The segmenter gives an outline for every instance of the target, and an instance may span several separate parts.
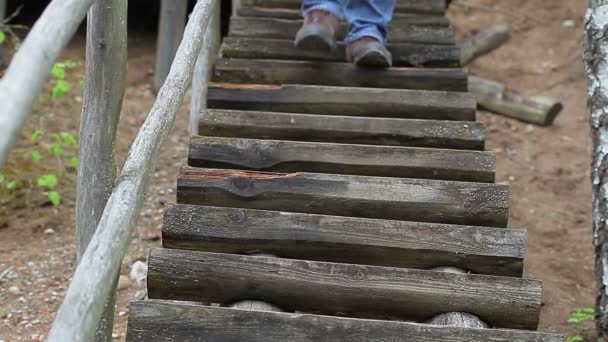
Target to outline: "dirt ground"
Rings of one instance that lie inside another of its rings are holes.
[[[510,226],[528,229],[528,245],[525,276],[542,280],[545,287],[540,329],[570,335],[575,332],[566,322],[572,307],[593,306],[594,292],[589,168],[591,152],[586,104],[586,84],[581,55],[583,18],[586,0],[553,1],[531,0],[513,0],[498,2],[491,0],[456,0],[450,10],[459,38],[496,23],[506,23],[513,29],[512,39],[504,47],[472,64],[468,70],[473,74],[497,80],[527,93],[550,96],[563,101],[565,109],[552,127],[542,128],[483,112],[478,116],[488,129],[487,149],[497,152],[498,180],[511,185],[511,209]],[[0,341],[43,341],[69,282],[74,266],[74,187],[64,204],[57,209],[50,207],[9,208],[0,219]],[[188,105],[182,110],[164,150],[121,273],[127,277],[135,260],[146,260],[148,247],[159,245],[162,210],[164,203],[173,201],[177,168],[185,164],[188,138],[186,130]],[[150,87],[153,67],[155,37],[139,33],[130,36],[128,83],[117,145],[120,160],[124,160],[129,145],[155,99]],[[129,301],[146,296],[143,284],[127,284],[119,292],[116,310],[115,339],[124,341]],[[57,129],[77,134],[80,100],[78,92],[71,94],[73,100],[54,113],[53,123]],[[83,36],[77,36],[66,51],[64,57],[80,62],[84,60]],[[83,74],[82,64],[76,69]]]

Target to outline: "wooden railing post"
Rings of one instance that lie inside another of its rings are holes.
[[[211,70],[217,57],[220,43],[220,6],[218,5],[214,10],[213,14],[206,31],[201,51],[196,64],[192,85],[192,91],[189,126],[189,131],[190,135],[198,135],[199,121],[199,117],[201,113],[207,106],[207,86],[212,74]]]
[[[77,260],[80,261],[94,233],[114,184],[116,175],[116,165],[114,149],[115,137],[124,95],[127,59],[127,0],[97,0],[89,10],[87,22],[86,73],[85,91],[81,118],[79,154],[80,163],[77,184],[76,225],[76,242]],[[104,315],[96,334],[95,341],[102,342],[111,341],[114,315],[115,290],[112,289],[110,298],[105,304]]]
[[[168,74],[176,52],[182,39],[187,16],[188,0],[161,0],[161,9],[159,21],[158,32],[156,56],[156,64],[154,80],[154,88],[157,92],[164,82]]]
[[[190,17],[185,33],[166,81],[159,91],[158,97],[146,120],[132,144],[125,164],[104,210],[94,235],[80,261],[52,327],[48,342],[88,342],[93,340],[105,308],[99,303],[106,303],[114,291],[115,277],[120,267],[141,209],[148,186],[161,152],[161,148],[170,132],[187,89],[191,83],[197,55],[199,55],[206,29],[218,0],[199,0]]]
[[[241,4],[241,1],[239,0],[232,0],[232,16],[236,16],[239,8],[240,8]]]

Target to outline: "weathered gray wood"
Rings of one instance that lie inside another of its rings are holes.
[[[200,134],[204,136],[217,136],[327,142],[405,146],[430,147],[455,149],[478,150],[484,150],[485,130],[482,124],[476,122],[381,118],[318,115],[264,112],[210,109],[203,112],[199,118]]]
[[[300,9],[271,8],[259,7],[242,7],[238,9],[234,15],[245,17],[261,17],[282,19],[299,20],[303,19]],[[407,24],[431,24],[436,25],[449,26],[450,24],[449,20],[443,15],[437,14],[437,15],[414,13],[394,13],[391,26]]]
[[[196,65],[192,82],[192,91],[190,111],[189,129],[190,135],[197,135],[199,126],[198,121],[199,113],[207,107],[207,95],[208,83],[212,76],[212,68],[219,54],[219,50],[221,29],[220,24],[221,19],[220,6],[216,7],[206,30],[202,48]]]
[[[286,310],[342,315],[419,321],[440,313],[453,311],[466,312],[479,316],[495,327],[521,329],[537,329],[543,285],[538,281],[526,279],[467,274],[457,274],[420,270],[298,260],[270,257],[248,256],[155,248],[150,251],[147,285],[149,297],[155,299],[188,300],[222,303],[228,303],[245,298],[254,298],[272,303]]]
[[[508,187],[503,185],[480,183],[356,176],[304,173],[285,174],[209,169],[183,168],[179,177],[177,197],[179,203],[184,203],[226,207],[236,207],[267,210],[277,210],[318,214],[416,221],[500,227],[505,227],[508,219]]]
[[[459,69],[436,69],[394,68],[383,69],[373,68],[361,68],[349,63],[318,62],[278,60],[228,59],[219,59],[214,68],[213,79],[216,82],[243,83],[276,84],[296,84],[367,87],[426,90],[461,91],[468,91],[467,75]]]
[[[606,219],[608,215],[608,158],[608,111],[608,59],[608,37],[606,33],[608,29],[608,0],[589,0],[585,21],[584,44],[584,64],[588,79],[588,104],[591,114],[590,121],[593,153],[592,154],[592,172],[593,240],[595,260],[595,279],[596,291],[595,314],[597,342],[608,342],[608,223]]]
[[[294,47],[293,40],[278,39],[226,37],[223,42],[221,50],[224,57],[233,58],[268,59],[327,61],[342,62],[346,61],[344,44],[338,43],[336,51],[330,52],[298,49]],[[389,44],[388,48],[391,52],[393,57],[393,65],[398,66],[433,67],[460,67],[460,50],[457,46],[417,44]]]
[[[169,73],[175,55],[183,36],[188,6],[188,0],[161,0],[161,6],[158,30],[156,57],[156,63],[154,79],[154,86],[156,90],[160,89],[166,78]]]
[[[279,312],[283,312],[283,310],[271,304],[265,302],[253,300],[243,300],[232,304],[228,307],[235,309],[253,311],[260,311]]]
[[[397,0],[395,4],[395,12],[400,13],[402,12],[409,13],[444,14],[447,8],[447,4],[446,0],[427,0],[423,1],[417,0]],[[247,6],[274,8],[282,8],[297,9],[301,7],[301,0],[241,0],[240,5],[244,7]]]
[[[492,51],[498,48],[510,38],[509,28],[503,24],[495,25],[476,34],[462,41],[458,44],[461,50],[461,64],[464,66],[468,64],[475,59]]]
[[[230,24],[229,35],[236,37],[268,38],[279,39],[293,39],[302,25],[303,20],[295,20],[271,18],[243,17],[236,16],[230,19]],[[415,24],[402,22],[390,25],[388,32],[388,40],[392,43],[411,43],[422,44],[451,45],[455,44],[454,32],[450,26],[428,24]],[[348,32],[348,25],[342,22],[336,33],[336,40],[343,41]]]
[[[480,107],[487,110],[526,122],[544,126],[551,125],[563,108],[562,104],[556,100],[542,96],[536,96],[530,97],[509,89],[497,82],[473,76],[469,76],[469,90],[476,98]]]
[[[79,166],[77,184],[76,223],[76,243],[77,261],[79,262],[94,234],[114,184],[116,175],[116,164],[114,147],[116,135],[125,88],[127,61],[127,0],[97,0],[90,8],[87,21],[86,73],[85,88],[81,118],[79,153]],[[112,340],[116,286],[115,281],[110,291],[110,297],[105,304],[103,316],[95,336],[95,341],[108,342]],[[118,271],[114,276],[118,281]]]
[[[478,182],[495,182],[496,157],[493,152],[437,149],[406,147],[308,142],[302,142],[278,140],[193,136],[190,143],[188,163],[191,166],[213,168],[242,169],[260,171],[287,172],[312,172],[391,177],[437,179]]]
[[[126,342],[147,342],[151,341],[164,342],[184,341],[195,342],[344,342],[487,342],[563,342],[563,336],[522,330],[480,329],[462,328],[393,321],[372,320],[301,314],[258,312],[175,303],[157,300],[131,302],[129,313],[129,321]]]
[[[309,113],[334,115],[408,118],[467,121],[474,121],[476,102],[469,93],[456,92],[407,90],[371,88],[337,87],[326,86],[294,85],[275,86],[271,85],[219,84],[210,84],[208,92],[208,108],[235,109],[298,113]]]
[[[159,157],[161,148],[172,127],[178,110],[191,80],[194,67],[202,45],[202,40],[214,8],[219,1],[198,1],[192,13],[179,49],[170,72],[149,115],[133,143],[121,174],[104,210],[96,231],[77,268],[63,302],[55,319],[49,337],[50,342],[91,342],[97,326],[102,316],[103,306],[110,296],[115,276],[120,268],[121,262],[131,239],[133,230],[143,203],[145,193]]]
[[[52,0],[48,6],[29,32],[26,38],[14,56],[9,67],[0,81],[0,130],[0,169],[4,164],[11,148],[19,137],[29,115],[32,111],[32,107],[44,85],[53,66],[60,53],[71,38],[84,18],[90,6],[96,0]]]
[[[279,257],[299,259],[385,266],[427,269],[443,265],[465,268],[475,273],[520,277],[522,273],[526,234],[524,230],[506,229],[356,218],[231,208],[209,207],[192,205],[170,204],[165,209],[162,233],[163,247],[235,254],[250,254],[254,252],[270,253]]]

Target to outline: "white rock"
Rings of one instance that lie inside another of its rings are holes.
[[[141,261],[136,261],[132,266],[130,274],[130,279],[134,281],[139,285],[143,285],[147,276],[148,267],[147,264]]]
[[[10,288],[9,286],[8,292],[12,294],[13,295],[17,296],[21,294],[21,290],[16,286],[11,286]]]
[[[565,20],[566,21],[563,21],[562,25],[564,26],[562,27],[570,28],[575,26],[575,24],[574,20]]]
[[[130,287],[132,286],[132,282],[131,281],[128,277],[124,275],[120,275],[117,288],[119,291]]]
[[[44,230],[44,234],[51,235],[55,233],[55,229],[54,229],[50,227]]]

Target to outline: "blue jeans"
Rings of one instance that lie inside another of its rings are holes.
[[[302,5],[302,12],[304,16],[309,12],[313,10],[324,10],[329,12],[341,20],[346,20],[349,25],[349,33],[344,42],[348,44],[363,37],[372,37],[382,42],[386,43],[388,25],[392,19],[395,4],[395,0],[303,0]]]

